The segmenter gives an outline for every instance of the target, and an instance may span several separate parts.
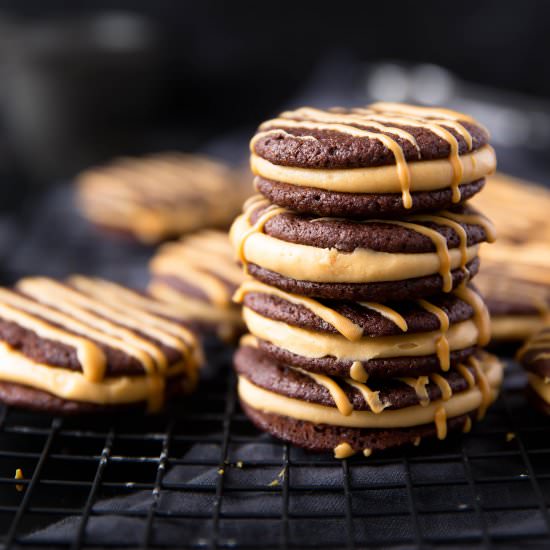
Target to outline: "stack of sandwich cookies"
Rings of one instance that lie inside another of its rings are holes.
[[[518,358],[527,373],[528,383],[528,387],[527,391],[529,400],[535,408],[544,414],[550,415],[550,328],[547,327],[536,334],[522,347],[518,353]]]
[[[233,294],[246,277],[237,265],[226,233],[213,230],[205,230],[161,246],[150,263],[151,280],[148,286],[148,292],[174,310],[176,317],[183,318],[203,335],[214,334],[224,341],[233,342],[244,330],[240,309],[232,301]]]
[[[224,164],[203,156],[177,153],[165,153],[139,158],[118,158],[108,165],[90,169],[79,175],[77,180],[78,202],[84,216],[96,225],[111,232],[126,235],[146,244],[151,244],[203,228],[213,227],[226,228],[238,211],[243,200],[250,194],[249,182]]]
[[[477,271],[479,245],[495,239],[493,224],[463,201],[482,189],[484,177],[494,169],[495,159],[484,129],[472,119],[449,111],[379,103],[366,109],[329,111],[301,109],[264,124],[252,142],[252,167],[257,175],[256,187],[263,194],[246,202],[243,213],[234,223],[230,235],[237,255],[254,280],[246,280],[234,297],[243,304],[243,314],[248,330],[235,357],[242,408],[256,425],[276,436],[312,450],[334,450],[337,458],[417,442],[427,437],[445,438],[449,430],[470,430],[472,419],[481,417],[497,395],[503,372],[497,360],[479,349],[490,340],[489,314],[478,292],[468,284]]]
[[[0,288],[0,401],[13,406],[64,414],[99,412],[139,406],[151,412],[160,412],[167,398],[192,391],[196,384],[201,355],[196,337],[183,323],[165,314],[162,304],[151,298],[106,280],[76,276],[62,282],[42,277],[32,277],[19,280],[14,289]]]

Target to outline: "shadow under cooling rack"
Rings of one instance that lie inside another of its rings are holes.
[[[488,415],[470,434],[402,451],[338,461],[327,455],[313,455],[281,443],[255,430],[238,408],[226,353],[220,372],[226,373],[202,384],[201,391],[165,417],[150,418],[128,417],[117,418],[61,419],[3,409],[0,420],[0,540],[6,548],[50,546],[80,548],[102,547],[237,548],[337,548],[390,547],[409,548],[466,547],[485,548],[520,544],[533,548],[550,547],[550,424],[526,406],[521,390],[512,382]],[[17,468],[23,472],[23,479],[13,479]]]

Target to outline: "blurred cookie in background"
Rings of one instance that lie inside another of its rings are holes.
[[[483,295],[491,316],[491,339],[492,343],[516,342],[520,343],[541,329],[550,319],[550,271],[547,271],[546,277],[542,277],[537,281],[533,275],[537,273],[535,268],[531,273],[526,265],[510,266],[503,262],[490,261],[485,259],[481,269],[476,278],[476,285]]]
[[[489,177],[483,193],[477,195],[470,201],[474,206],[483,212],[494,224],[498,233],[497,243],[489,248],[493,254],[497,255],[502,244],[511,243],[541,242],[546,244],[550,243],[550,190],[540,185],[500,173],[497,173]]]
[[[131,237],[145,244],[152,244],[204,228],[222,228],[228,226],[239,211],[242,201],[251,193],[251,183],[240,171],[232,170],[229,166],[205,156],[171,152],[136,158],[123,157],[105,165],[86,170],[77,177],[78,205],[84,216],[98,227]]]
[[[241,315],[241,308],[231,301],[233,294],[246,277],[236,262],[226,233],[214,230],[204,230],[175,242],[167,243],[161,246],[150,262],[151,279],[148,288],[149,293],[158,299],[168,304],[187,319],[192,319],[194,324],[203,335],[214,334],[225,342],[232,342],[245,331]]]
[[[491,315],[493,343],[515,342],[520,343],[541,329],[550,318],[550,190],[530,182],[498,173],[489,178],[484,192],[473,199],[472,203],[485,212],[495,225],[498,237],[494,244],[481,250],[481,267],[476,280],[476,285],[484,296]]]
[[[531,404],[538,410],[544,414],[550,415],[550,325],[533,335],[518,353],[517,357],[527,374],[528,381],[527,392],[528,398]]]

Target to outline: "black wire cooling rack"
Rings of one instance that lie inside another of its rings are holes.
[[[511,547],[548,548],[550,544],[550,425],[525,404],[515,368],[501,397],[485,419],[470,434],[401,451],[337,461],[329,455],[313,455],[277,441],[255,430],[241,412],[236,401],[234,378],[229,369],[229,353],[218,359],[219,372],[204,383],[200,391],[162,418],[131,417],[76,419],[32,415],[4,408],[0,417],[0,536],[6,548],[42,548],[46,546],[78,548],[117,547],[148,548],[364,548]],[[23,472],[23,479],[13,479],[17,468]]]
[[[51,417],[0,408],[0,545],[6,548],[252,548],[476,548],[550,548],[550,422],[533,411],[523,398],[524,377],[515,364],[510,363],[502,396],[470,434],[399,451],[338,461],[327,455],[313,455],[277,441],[257,431],[240,411],[235,394],[235,381],[230,368],[231,350],[210,350],[211,363],[199,391],[162,417],[123,416],[80,419]],[[149,252],[119,246],[107,240],[94,240],[94,234],[75,216],[67,189],[61,189],[24,218],[25,233],[13,226],[17,242],[4,266],[4,283],[31,272],[61,276],[74,271],[100,274],[140,285]],[[13,479],[20,468],[23,479]]]

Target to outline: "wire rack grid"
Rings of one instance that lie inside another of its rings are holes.
[[[268,437],[254,429],[238,408],[233,374],[223,374],[205,383],[201,392],[162,418],[123,417],[82,420],[32,415],[4,408],[0,418],[0,531],[4,548],[42,548],[46,546],[77,548],[117,547],[148,548],[373,548],[504,547],[514,543],[543,548],[550,546],[550,425],[524,404],[522,392],[515,387],[507,388],[484,422],[475,427],[470,435],[451,437],[445,442],[427,443],[418,448],[338,461],[327,455],[312,455]],[[219,372],[230,372],[226,353]],[[13,479],[18,467],[23,473],[23,479]]]

